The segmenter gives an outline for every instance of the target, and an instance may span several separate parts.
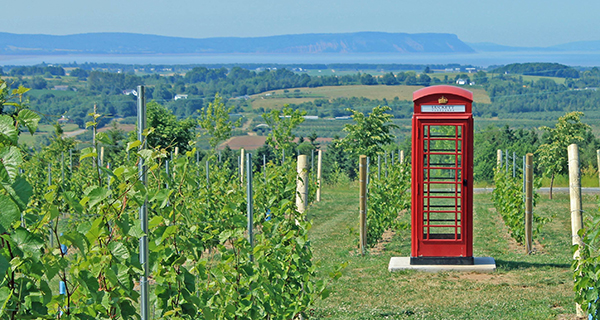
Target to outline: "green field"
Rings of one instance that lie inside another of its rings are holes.
[[[526,255],[523,247],[510,238],[500,216],[493,208],[489,194],[475,195],[474,208],[474,256],[492,256],[497,262],[497,271],[491,274],[449,272],[437,273],[424,273],[409,271],[390,273],[387,268],[391,256],[410,256],[410,230],[402,230],[362,258],[358,253],[358,189],[355,184],[349,187],[325,188],[322,202],[317,203],[310,208],[309,215],[313,222],[311,237],[315,258],[320,264],[319,273],[324,279],[337,264],[348,263],[342,277],[331,285],[333,292],[329,298],[318,302],[310,319],[573,319],[575,312],[572,289],[570,220],[568,194],[556,195],[552,202],[543,197],[534,211],[542,216],[552,218],[551,222],[544,226],[540,235],[534,243],[534,254]],[[590,212],[597,212],[596,198],[587,195],[584,199],[584,209]],[[408,222],[409,213],[403,213],[401,219]]]
[[[33,136],[28,133],[30,132],[22,132],[19,136],[19,144],[26,144],[30,146],[34,145],[37,137],[44,136],[52,136],[55,131],[54,125],[44,124],[40,124],[36,132]],[[66,124],[62,126],[64,132],[68,132],[73,131],[79,129],[76,124]]]

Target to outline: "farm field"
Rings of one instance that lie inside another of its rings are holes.
[[[269,91],[269,92],[251,96],[252,109],[262,108],[268,110],[275,108],[280,108],[285,104],[297,104],[318,99],[326,99],[358,97],[364,97],[370,99],[384,99],[391,100],[397,97],[401,100],[405,100],[412,101],[412,93],[417,90],[422,88],[422,86],[392,86],[376,85],[372,86],[362,85],[356,85],[352,86],[329,86],[313,88],[301,88],[292,90],[287,94],[282,90]],[[474,93],[475,102],[484,103],[490,103],[490,99],[485,90],[478,88],[467,88]]]
[[[324,278],[337,264],[348,263],[342,277],[332,284],[333,292],[329,298],[318,302],[314,310],[312,319],[574,319],[575,313],[572,286],[569,201],[567,194],[557,194],[552,202],[542,195],[535,212],[553,220],[542,228],[541,233],[534,243],[535,253],[529,256],[524,253],[524,248],[516,243],[509,235],[499,215],[494,208],[489,194],[475,194],[474,211],[474,256],[490,256],[495,258],[497,265],[496,273],[486,274],[450,272],[440,273],[421,273],[410,271],[391,273],[386,270],[391,256],[410,256],[410,230],[403,230],[378,246],[363,258],[358,253],[358,185],[347,187],[323,189],[323,202],[314,204],[309,211],[309,218],[313,219],[313,228],[310,235],[315,257],[320,263],[319,271]],[[597,210],[596,197],[587,196],[583,200],[586,212]],[[410,213],[404,213],[402,221],[408,221]]]

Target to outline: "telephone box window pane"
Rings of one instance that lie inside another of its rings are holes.
[[[446,125],[441,126],[437,125],[438,126],[424,126],[424,137],[435,138],[460,138],[462,135],[462,126]]]
[[[461,143],[457,144],[457,140],[453,139],[443,140],[425,140],[424,147],[424,151],[427,153],[431,152],[432,153],[440,153],[444,154],[451,153],[453,154],[461,151],[460,144]]]

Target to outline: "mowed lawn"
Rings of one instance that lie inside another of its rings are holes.
[[[396,96],[401,100],[407,100],[411,101],[413,92],[424,87],[421,86],[404,86],[406,85],[394,86],[376,85],[372,86],[362,85],[355,85],[351,86],[329,86],[313,88],[309,88],[287,89],[287,97],[284,90],[276,90],[251,96],[252,109],[257,109],[262,108],[266,110],[283,107],[286,104],[298,104],[319,99],[327,99],[359,97],[382,100],[382,99],[393,100]],[[484,103],[490,103],[490,99],[484,89],[465,87],[474,93],[474,98],[475,102]],[[301,97],[291,97],[295,94]]]
[[[488,274],[449,272],[437,273],[425,273],[410,271],[390,273],[387,268],[391,256],[410,256],[410,230],[401,230],[387,242],[383,243],[364,257],[358,255],[358,189],[356,185],[336,188],[324,188],[323,201],[312,205],[309,210],[309,217],[314,222],[310,235],[315,259],[319,264],[319,276],[326,279],[335,266],[344,263],[348,264],[339,280],[331,282],[332,293],[327,299],[318,301],[312,313],[311,319],[573,319],[575,312],[572,287],[570,218],[568,194],[557,194],[552,202],[543,196],[534,212],[553,220],[543,227],[534,244],[535,253],[527,256],[523,247],[511,238],[499,215],[494,208],[489,194],[476,194],[474,204],[474,256],[492,256],[497,262],[497,272]],[[587,196],[583,199],[586,212],[597,212],[596,197]],[[405,213],[401,219],[408,221],[410,213]]]

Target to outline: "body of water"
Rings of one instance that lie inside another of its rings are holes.
[[[469,54],[306,54],[302,55],[294,54],[256,54],[184,55],[162,55],[158,54],[146,55],[68,55],[12,56],[0,55],[0,65],[35,65],[43,62],[47,63],[56,64],[76,62],[81,64],[87,62],[104,63],[137,64],[143,65],[150,64],[177,65],[182,64],[249,63],[272,63],[285,64],[304,63],[308,64],[331,63],[402,64],[443,64],[456,63],[464,65],[468,64],[480,67],[487,67],[491,65],[501,65],[513,63],[538,62],[551,62],[574,66],[600,66],[600,52],[481,52]]]

